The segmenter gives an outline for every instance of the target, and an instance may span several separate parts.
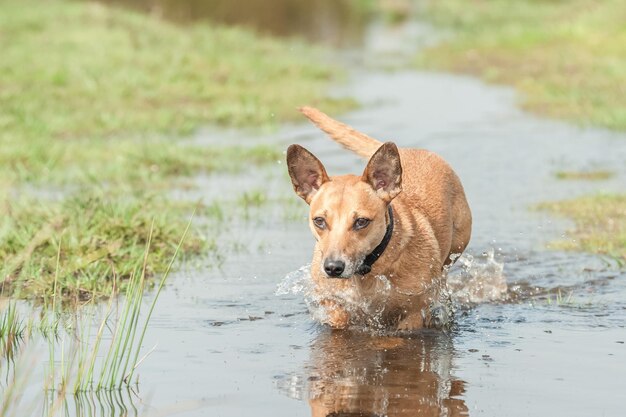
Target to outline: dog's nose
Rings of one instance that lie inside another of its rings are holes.
[[[326,273],[329,277],[339,277],[344,271],[345,267],[345,263],[340,260],[332,260],[326,259],[324,263],[324,269]]]

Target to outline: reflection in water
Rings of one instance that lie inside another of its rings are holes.
[[[97,417],[134,417],[146,414],[137,408],[137,404],[142,404],[139,398],[130,388],[125,388],[118,390],[112,390],[90,391],[78,393],[73,395],[61,396],[55,391],[48,391],[44,397],[42,412],[42,417],[61,415],[66,416]]]
[[[451,372],[454,352],[450,335],[440,332],[425,332],[416,335],[412,338],[380,337],[360,332],[336,331],[323,331],[314,342],[311,348],[311,356],[305,371],[306,386],[300,387],[302,394],[295,396],[308,398],[312,417],[333,416],[468,416],[468,409],[461,397],[464,391],[464,382],[454,378]],[[295,387],[283,387],[293,396]]]
[[[359,45],[363,37],[370,15],[370,3],[365,0],[310,0],[304,1],[282,0],[147,0],[99,0],[104,3],[123,5],[178,22],[186,22],[206,19],[228,25],[240,25],[252,28],[262,33],[278,36],[302,36],[311,41],[319,41],[334,45]]]

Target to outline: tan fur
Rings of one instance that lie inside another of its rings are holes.
[[[368,311],[354,312],[331,295],[349,290],[369,303],[376,303],[381,296],[376,276],[385,276],[391,283],[391,291],[384,301],[383,320],[403,331],[429,326],[430,320],[428,310],[439,297],[444,266],[452,262],[450,255],[461,253],[468,244],[471,233],[471,215],[460,180],[444,160],[432,152],[414,149],[398,149],[391,143],[384,144],[330,118],[318,110],[306,107],[301,111],[340,144],[361,156],[371,157],[363,174],[328,177],[321,162],[302,147],[293,144],[288,151],[288,167],[296,192],[311,205],[310,227],[317,241],[313,257],[311,271],[317,292],[328,315],[326,322],[334,328],[344,328],[353,323],[368,322]],[[354,275],[356,267],[382,240],[389,220],[386,209],[390,202],[394,216],[394,230],[388,247],[374,265],[372,271],[364,276]],[[322,265],[327,258],[344,260],[347,268],[342,278],[328,278]],[[365,229],[355,231],[353,224],[358,217],[372,220]],[[325,219],[325,229],[315,226],[313,220],[318,217]]]
[[[336,141],[347,149],[356,153],[357,155],[368,158],[382,145],[382,143],[362,133],[355,130],[349,126],[335,120],[325,114],[317,109],[306,106],[298,109],[318,127]]]

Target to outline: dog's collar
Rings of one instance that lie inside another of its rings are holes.
[[[387,226],[386,232],[382,240],[379,245],[375,247],[373,251],[367,255],[361,265],[356,269],[356,274],[362,276],[367,274],[372,270],[372,266],[381,255],[382,255],[391,239],[394,226],[393,212],[390,204],[388,207],[389,219],[389,223]]]

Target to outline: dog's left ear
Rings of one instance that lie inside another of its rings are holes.
[[[401,185],[402,179],[402,170],[399,152],[397,146],[392,142],[385,142],[371,157],[362,176],[362,180],[371,185],[379,197],[388,203],[402,191]]]

